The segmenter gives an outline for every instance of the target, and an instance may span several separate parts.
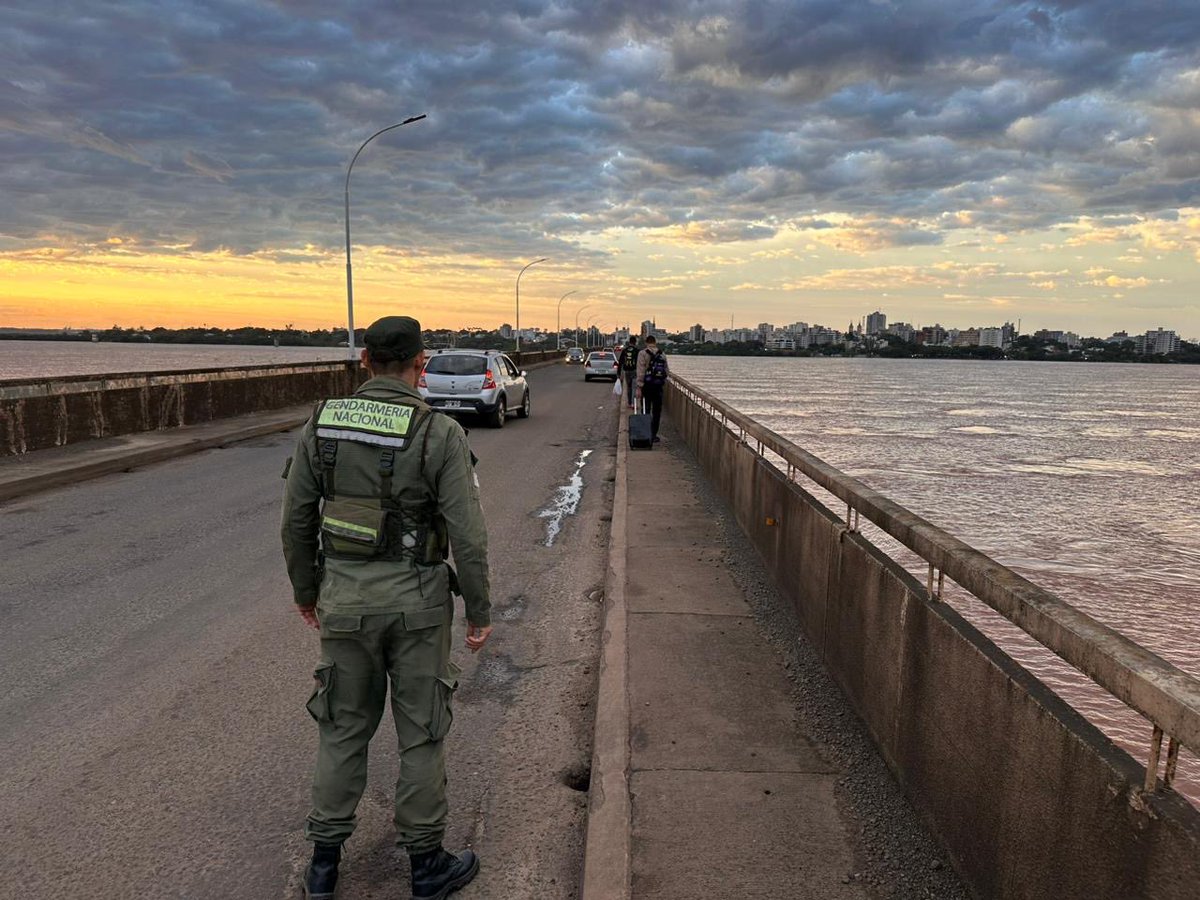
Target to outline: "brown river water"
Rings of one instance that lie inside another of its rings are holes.
[[[0,340],[0,380],[80,375],[231,367],[346,359],[348,348],[315,348],[129,343]]]
[[[671,358],[674,371],[822,459],[864,482],[1195,676],[1200,677],[1200,366],[855,359],[694,357],[680,356]],[[954,595],[950,600],[973,622],[1141,762],[1147,758],[1151,728],[1145,720],[978,601]],[[1200,761],[1183,752],[1176,787],[1200,806]],[[910,555],[896,554],[924,583],[926,570]],[[898,546],[877,531],[865,531],[890,551]]]

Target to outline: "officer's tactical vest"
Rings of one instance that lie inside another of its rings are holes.
[[[429,565],[446,559],[446,528],[433,503],[403,504],[393,498],[393,479],[398,456],[419,445],[419,471],[423,478],[431,409],[410,401],[388,400],[357,395],[325,400],[314,411],[318,463],[323,493],[321,544],[325,558],[360,560],[411,560]],[[346,443],[378,451],[378,477],[370,494],[353,494],[339,488],[338,459],[347,455]]]

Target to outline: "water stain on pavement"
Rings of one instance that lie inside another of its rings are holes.
[[[494,653],[481,659],[473,675],[468,682],[459,688],[459,697],[463,700],[469,700],[479,696],[499,699],[503,702],[510,700],[519,680],[524,673],[524,669],[516,664],[507,653]]]
[[[510,622],[519,619],[524,613],[526,609],[526,599],[524,595],[519,594],[510,598],[503,604],[494,608],[493,613],[493,617],[501,621]]]
[[[566,484],[558,487],[550,504],[538,513],[539,518],[547,518],[545,547],[552,547],[561,530],[564,519],[574,514],[578,509],[582,494],[583,486],[582,472],[588,458],[593,451],[589,448],[581,451],[576,461],[575,468],[570,478]]]

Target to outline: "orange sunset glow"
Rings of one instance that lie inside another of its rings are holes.
[[[0,327],[241,326],[328,328],[345,324],[344,191],[350,160],[356,323],[402,307],[433,328],[516,324],[515,277],[527,261],[547,257],[521,283],[521,325],[554,329],[562,294],[564,326],[584,307],[606,327],[654,318],[664,328],[803,321],[843,327],[882,305],[894,319],[961,327],[1008,321],[1097,335],[1162,326],[1200,337],[1200,55],[1184,29],[1147,30],[1131,7],[1070,6],[1056,12],[981,1],[977,16],[946,9],[847,4],[826,21],[801,4],[777,4],[755,16],[731,0],[704,5],[706,12],[590,18],[569,4],[511,12],[358,11],[337,22],[315,7],[214,8],[201,17],[168,3],[151,20],[93,12],[94,20],[30,11],[15,19],[0,101],[0,275]]]

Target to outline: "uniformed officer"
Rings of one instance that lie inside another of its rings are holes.
[[[415,388],[425,361],[419,322],[409,317],[389,316],[374,322],[365,333],[362,361],[371,376],[351,397],[324,400],[305,426],[288,470],[282,522],[283,549],[300,617],[320,633],[321,655],[308,708],[319,726],[319,749],[305,834],[314,844],[313,858],[305,873],[305,896],[314,900],[334,897],[341,846],[355,829],[355,811],[366,783],[368,747],[389,696],[401,753],[394,814],[398,842],[410,855],[414,898],[442,898],[471,881],[480,862],[470,849],[456,856],[441,848],[447,817],[443,740],[452,724],[451,700],[458,670],[450,660],[452,588],[463,595],[467,618],[466,646],[477,652],[491,635],[486,533],[471,453],[464,430],[448,416],[433,413]],[[457,576],[446,563],[447,550],[452,547]]]

